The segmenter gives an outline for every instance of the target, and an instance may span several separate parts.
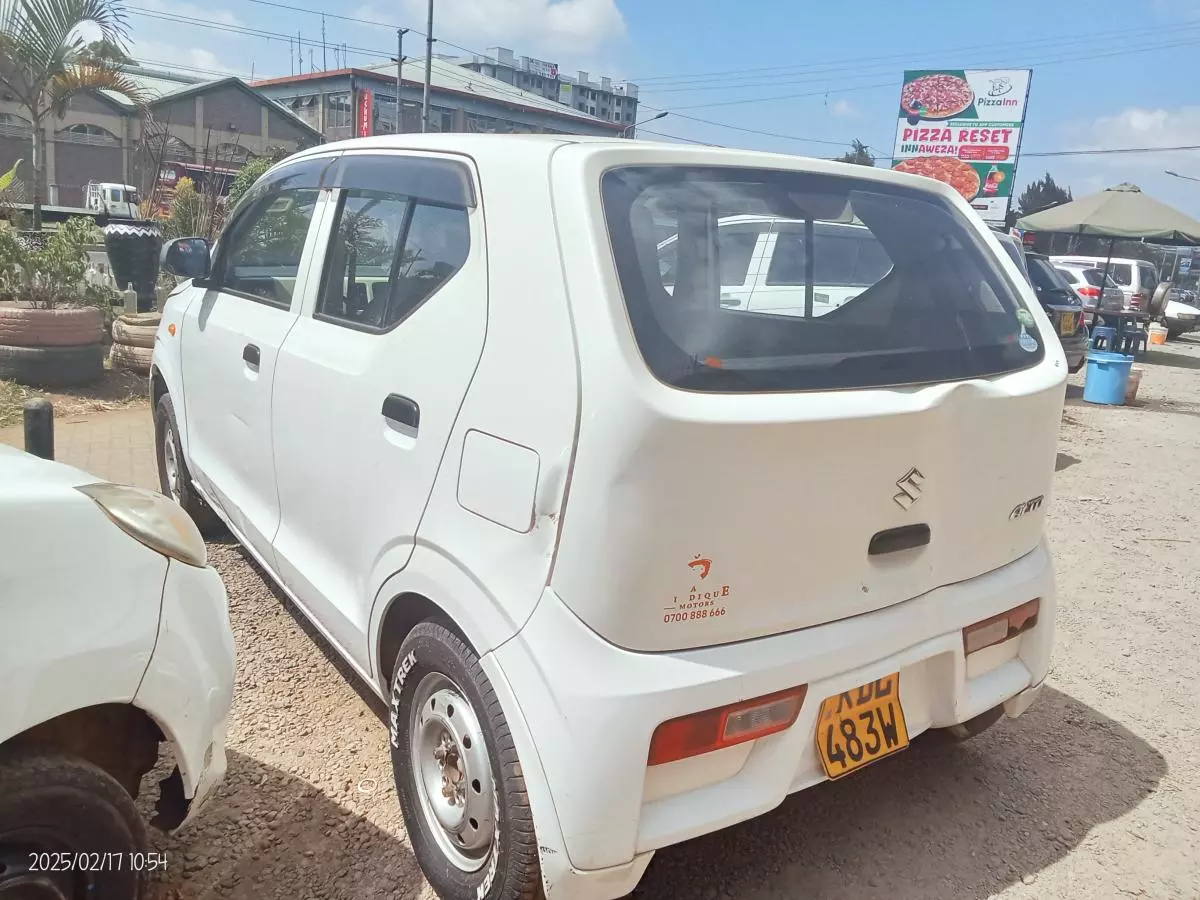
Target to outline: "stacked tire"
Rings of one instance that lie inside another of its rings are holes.
[[[112,326],[112,335],[113,341],[110,353],[110,361],[113,369],[129,371],[144,375],[150,372],[155,335],[161,320],[161,314],[157,312],[123,314],[117,317]]]
[[[88,308],[33,309],[14,306],[1,306],[0,311],[0,378],[32,386],[52,388],[86,384],[99,379],[103,372],[103,317],[100,309]]]

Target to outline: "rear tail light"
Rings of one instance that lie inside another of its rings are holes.
[[[1143,294],[1139,293],[1134,293],[1131,298],[1131,309],[1140,310],[1145,299]]]
[[[1036,626],[1041,600],[1036,598],[1009,611],[974,624],[963,629],[964,650],[966,655],[1006,641]]]
[[[1099,288],[1092,286],[1079,287],[1077,291],[1080,296],[1093,299],[1101,297],[1101,291]]]
[[[703,754],[786,730],[797,720],[807,691],[807,685],[664,721],[655,729],[648,754],[648,765],[659,765]]]

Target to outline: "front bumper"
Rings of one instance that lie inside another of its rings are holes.
[[[171,560],[163,592],[162,610],[155,650],[133,703],[152,717],[173,747],[187,807],[184,824],[192,818],[224,776],[227,764],[224,743],[235,678],[235,653],[224,586],[213,568],[198,568]]]
[[[1003,703],[1010,717],[1022,713],[1048,672],[1055,617],[1053,569],[1044,541],[1033,552],[1001,569],[869,614],[773,637],[686,652],[651,654],[621,650],[593,633],[549,590],[522,631],[488,656],[488,667],[511,704],[510,726],[526,730],[517,744],[528,779],[544,774],[549,800],[534,807],[539,844],[563,847],[568,859],[552,861],[557,873],[546,896],[553,900],[574,883],[591,900],[621,897],[634,888],[653,851],[755,817],[777,806],[788,794],[825,780],[814,741],[820,700],[899,671],[901,696],[910,735],[963,722]],[[800,685],[810,686],[797,723],[784,733],[650,769],[645,762],[655,726],[668,719]],[[1017,638],[964,658],[961,629],[1036,597],[1042,598],[1038,626]]]

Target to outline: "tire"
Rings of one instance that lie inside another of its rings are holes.
[[[117,369],[131,371],[141,374],[148,374],[151,368],[153,352],[152,347],[135,346],[122,343],[114,343],[111,348],[110,357],[112,368]]]
[[[153,326],[157,327],[161,320],[161,312],[146,312],[144,313],[123,313],[117,316],[117,319],[127,325],[144,326]]]
[[[542,897],[538,849],[521,767],[503,711],[474,651],[449,629],[434,622],[422,622],[409,633],[399,650],[392,680],[389,733],[394,776],[411,847],[428,881],[442,900],[532,900]],[[442,826],[426,786],[432,784],[443,816],[458,821]],[[462,800],[451,804],[440,789],[448,784]],[[443,741],[440,762],[433,751]],[[446,782],[447,770],[455,777]]]
[[[129,794],[110,775],[90,763],[70,757],[19,752],[0,757],[0,895],[7,895],[6,886],[20,896],[55,896],[54,887],[67,897],[87,897],[91,900],[139,900],[146,895],[147,883],[145,872],[132,869],[130,855],[147,851],[146,829]],[[58,860],[63,871],[30,871],[34,864],[40,870]],[[90,865],[76,865],[75,860],[92,860]]]
[[[112,330],[113,341],[117,344],[141,348],[153,348],[158,324],[129,324],[119,318],[113,323]]]
[[[0,344],[11,346],[32,347],[59,347],[87,345],[102,342],[104,326],[103,314],[98,308],[84,307],[53,309],[0,308]]]
[[[1073,366],[1069,366],[1068,370],[1070,374],[1076,374],[1083,369],[1086,363],[1086,355],[1080,361]]]
[[[164,394],[157,403],[154,413],[156,456],[161,492],[177,502],[190,516],[204,538],[224,535],[224,527],[222,522],[192,484],[179,438],[179,432],[170,394]]]
[[[1168,340],[1172,340],[1176,339],[1186,332],[1184,329],[1174,328],[1167,328],[1167,334]]]
[[[58,387],[85,384],[99,379],[103,375],[104,345],[97,343],[81,346],[32,347],[0,345],[0,378],[40,387]]]

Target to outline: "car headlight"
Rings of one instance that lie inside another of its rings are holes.
[[[94,483],[76,488],[94,501],[116,525],[140,543],[164,555],[189,565],[201,567],[206,566],[207,554],[203,539],[191,518],[178,504],[161,494],[132,486],[107,483]]]

